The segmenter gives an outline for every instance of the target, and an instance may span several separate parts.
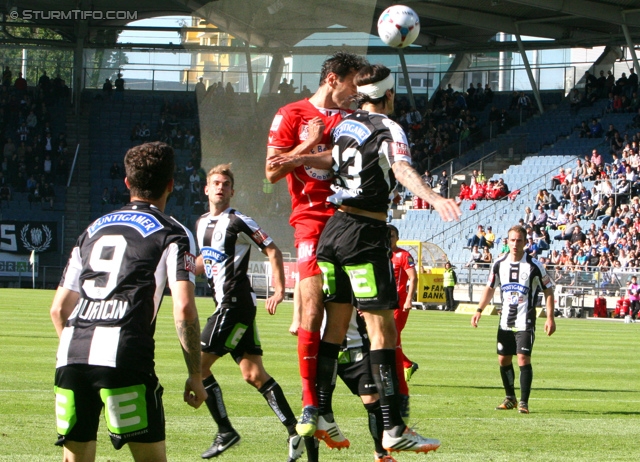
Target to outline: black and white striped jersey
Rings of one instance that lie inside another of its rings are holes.
[[[497,260],[492,267],[487,285],[492,288],[500,287],[502,294],[502,310],[500,320],[500,328],[506,330],[524,331],[535,329],[536,309],[537,298],[541,290],[554,287],[553,282],[540,262],[525,252],[521,260],[516,262],[511,261],[511,255],[507,254]]]
[[[354,307],[345,339],[342,344],[342,349],[345,350],[357,348],[361,348],[363,352],[368,352],[370,349],[370,343],[364,318],[358,314],[357,310]]]
[[[411,164],[411,159],[407,139],[402,127],[384,115],[358,110],[344,119],[334,130],[332,137],[334,145],[332,153],[336,178],[332,188],[336,194],[329,196],[328,201],[337,205],[342,204],[373,212],[382,212],[386,213],[396,184],[396,180],[391,167],[395,161],[405,161]]]
[[[202,215],[196,223],[196,236],[200,254],[203,259],[205,273],[213,293],[213,297],[218,306],[222,303],[234,303],[237,293],[253,292],[247,275],[250,253],[252,243],[263,249],[274,241],[263,231],[253,219],[240,213],[232,208],[228,209],[216,216],[207,213]]]
[[[57,368],[69,364],[82,364],[134,369],[152,372],[154,367],[154,334],[157,315],[167,281],[171,289],[177,281],[190,281],[195,284],[195,241],[190,231],[173,218],[148,203],[136,201],[97,219],[79,237],[61,279],[60,286],[79,293],[80,297],[62,332],[57,357]]]
[[[341,349],[344,351],[352,349],[360,349],[364,352],[370,351],[370,343],[365,322],[363,317],[359,315],[356,309],[353,309],[348,328],[344,339],[341,345]],[[321,333],[323,336],[326,329],[326,323],[327,317],[325,314],[321,327]]]

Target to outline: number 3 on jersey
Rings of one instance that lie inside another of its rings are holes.
[[[107,279],[106,284],[102,287],[97,286],[97,278],[85,280],[82,287],[84,291],[89,298],[101,300],[109,296],[117,284],[120,270],[123,258],[127,245],[125,238],[121,235],[104,235],[95,242],[92,248],[89,263],[92,270],[96,272],[107,273]],[[104,277],[101,273],[98,277]]]
[[[332,157],[333,157],[338,169],[342,170],[342,166],[343,164],[347,165],[347,172],[346,176],[339,171],[341,179],[346,183],[345,186],[350,189],[356,189],[360,187],[361,183],[360,173],[362,169],[362,156],[361,152],[354,148],[347,148],[341,153],[339,148],[335,146],[332,152]]]

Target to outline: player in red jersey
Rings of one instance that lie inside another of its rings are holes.
[[[303,395],[303,413],[297,425],[298,434],[311,437],[319,427],[326,434],[337,434],[337,438],[323,438],[330,447],[348,447],[348,442],[339,432],[331,415],[318,417],[318,397],[316,391],[316,379],[318,368],[333,370],[339,351],[334,351],[333,345],[340,345],[344,338],[331,338],[331,333],[343,331],[328,325],[326,337],[320,343],[320,331],[324,310],[321,272],[316,262],[316,249],[319,237],[327,221],[336,210],[325,202],[331,194],[332,172],[310,165],[273,165],[268,160],[273,157],[318,154],[331,149],[330,138],[331,131],[349,111],[350,97],[357,92],[352,79],[365,62],[361,57],[345,52],[338,52],[323,63],[318,91],[309,98],[282,107],[277,113],[271,125],[267,149],[266,177],[272,184],[286,177],[292,201],[292,212],[289,223],[295,228],[294,238],[298,254],[299,282],[297,286],[295,299],[300,308],[299,326],[293,325],[291,331],[298,331],[298,355]]]
[[[398,308],[394,312],[394,318],[397,332],[396,353],[396,366],[398,378],[399,390],[401,397],[401,412],[406,423],[409,413],[409,391],[407,383],[413,372],[418,369],[418,365],[407,358],[402,349],[401,333],[405,326],[412,306],[412,302],[416,292],[418,280],[414,259],[408,251],[397,246],[399,235],[398,229],[392,225],[388,225],[390,233],[391,257],[398,296]]]

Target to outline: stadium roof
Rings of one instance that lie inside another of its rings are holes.
[[[296,44],[315,32],[347,31],[375,33],[377,16],[387,7],[395,3],[403,3],[413,8],[421,18],[421,35],[408,53],[478,53],[502,50],[517,50],[516,41],[498,42],[494,38],[498,32],[542,38],[524,42],[525,49],[539,49],[605,46],[625,46],[629,43],[640,43],[640,0],[409,0],[398,2],[383,0],[220,0],[213,1],[193,0],[90,0],[56,0],[54,12],[49,0],[21,0],[12,7],[11,2],[2,2],[0,12],[4,14],[0,44],[15,44],[30,43],[12,35],[6,26],[16,24],[12,18],[18,17],[34,25],[56,30],[62,38],[58,46],[76,47],[79,37],[85,47],[115,47],[118,31],[124,29],[135,13],[135,20],[170,15],[196,15],[256,47],[256,52],[293,52]],[[386,46],[369,52],[396,52]],[[314,52],[326,54],[327,49],[317,45]],[[166,47],[181,48],[180,43]]]

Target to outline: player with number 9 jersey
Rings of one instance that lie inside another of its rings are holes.
[[[80,236],[72,251],[49,312],[59,338],[55,379],[57,444],[64,447],[64,460],[94,461],[100,414],[104,414],[112,445],[118,450],[128,443],[135,460],[166,462],[165,421],[162,397],[164,390],[154,372],[154,335],[158,313],[167,281],[171,290],[174,322],[188,371],[182,400],[196,409],[206,398],[200,370],[199,320],[194,297],[196,263],[194,239],[190,232],[174,219],[163,212],[174,183],[175,156],[172,148],[165,143],[153,142],[132,147],[125,156],[126,185],[132,195],[130,203],[95,220]]]
[[[61,286],[80,293],[80,298],[63,331],[58,356],[58,367],[68,364],[82,364],[135,369],[152,372],[154,367],[154,342],[153,338],[158,311],[167,279],[171,287],[176,281],[190,281],[195,284],[195,242],[191,233],[173,218],[164,214],[156,207],[147,203],[134,201],[121,209],[107,214],[94,221],[79,238],[73,249],[61,281]]]

